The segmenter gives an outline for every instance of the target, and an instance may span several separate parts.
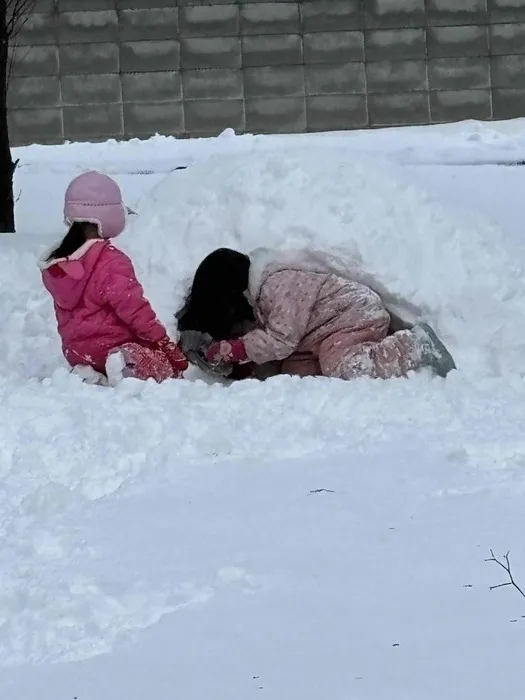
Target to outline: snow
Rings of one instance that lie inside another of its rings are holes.
[[[503,689],[509,700],[521,698],[524,601],[514,588],[488,589],[507,580],[503,569],[485,561],[492,547],[499,556],[510,549],[516,581],[524,582],[523,516],[524,298],[521,193],[525,169],[494,164],[518,162],[525,154],[525,123],[515,122],[284,137],[237,137],[229,132],[216,139],[185,142],[159,136],[149,141],[16,149],[19,235],[0,238],[4,276],[0,287],[2,376],[0,383],[0,696],[11,700],[77,698],[140,700],[161,697],[244,699],[258,695],[281,699],[441,700],[468,697],[490,700]],[[344,382],[284,377],[226,386],[205,381],[192,369],[186,381],[157,385],[126,380],[114,390],[84,385],[64,367],[50,301],[41,286],[35,260],[41,249],[61,234],[61,197],[70,177],[91,166],[113,173],[138,215],[122,238],[160,315],[170,323],[192,269],[204,254],[216,246],[313,245],[361,264],[416,313],[430,317],[454,349],[460,369],[444,381],[424,374],[405,380]]]

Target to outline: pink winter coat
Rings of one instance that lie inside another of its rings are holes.
[[[41,263],[43,283],[53,298],[59,333],[61,337],[63,352],[70,365],[88,364],[100,372],[104,372],[106,360],[110,351],[126,343],[155,344],[167,335],[165,328],[157,319],[151,306],[144,297],[143,290],[137,279],[130,259],[107,240],[95,239],[88,241],[73,255],[66,259],[58,259]]]
[[[251,255],[249,294],[259,328],[247,333],[243,338],[248,359],[258,364],[288,358],[320,361],[322,373],[340,360],[339,356],[351,346],[369,340],[379,340],[387,335],[390,318],[379,296],[366,286],[343,277],[322,266],[313,265],[306,260],[278,259],[278,256],[262,252],[255,258]]]

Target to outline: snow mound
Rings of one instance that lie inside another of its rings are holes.
[[[478,223],[469,231],[447,216],[446,210],[410,181],[400,168],[379,159],[325,147],[310,146],[258,153],[218,156],[168,176],[140,203],[140,214],[121,241],[135,261],[148,294],[165,322],[173,324],[173,312],[180,304],[192,274],[202,258],[217,246],[229,246],[247,252],[262,245],[282,249],[309,247],[336,255],[341,268],[367,275],[377,288],[413,318],[429,319],[450,345],[461,369],[496,376],[525,370],[525,283],[521,266],[514,262],[501,232],[488,224]]]

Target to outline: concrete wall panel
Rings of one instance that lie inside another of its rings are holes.
[[[410,60],[412,61],[385,61],[366,63],[367,88],[370,93],[396,93],[414,91],[422,91],[427,89],[427,80],[426,65],[424,61]]]
[[[122,101],[127,102],[175,101],[182,101],[182,93],[181,76],[179,72],[171,71],[166,71],[162,72],[140,73],[123,74],[121,77],[122,93]]]
[[[75,44],[64,45],[59,47],[59,62],[61,75],[72,75],[91,74],[95,75],[111,73],[118,73],[120,68],[119,47],[115,44],[109,43],[97,44],[96,43],[87,45],[83,44],[79,45]]]
[[[303,39],[304,45],[304,59],[305,63],[328,63],[332,64],[353,61],[364,62],[364,34],[360,31],[351,31],[349,32],[337,32],[305,34]]]
[[[108,74],[106,75],[75,75],[63,76],[61,80],[62,98],[63,105],[85,105],[88,112],[92,104],[120,103],[122,99],[121,88],[121,83],[117,74]]]
[[[360,29],[364,29],[364,15],[360,0],[311,0],[307,2],[300,3],[301,28],[304,33],[342,31]]]
[[[366,76],[364,63],[358,63],[353,62],[340,65],[323,64],[311,65],[305,66],[305,86],[307,95],[353,94],[366,93]],[[327,100],[327,103],[332,104],[332,102]]]
[[[118,18],[115,10],[108,10],[105,11],[67,12],[61,13],[58,17],[58,40],[60,44],[76,43],[113,42],[117,41],[118,35]]]
[[[95,10],[115,10],[115,0],[49,0],[50,11],[54,10],[55,5],[58,12],[79,12]]]
[[[123,103],[124,130],[126,137],[148,137],[157,133],[177,135],[184,133],[184,115],[182,102],[155,102]]]
[[[179,13],[179,23],[181,36],[236,36],[239,32],[239,8],[235,5],[214,5],[210,6],[189,6],[180,8]]]
[[[525,54],[525,22],[520,23],[494,25],[490,27],[490,50],[492,55]]]
[[[208,68],[223,68],[230,67],[235,68],[240,67],[242,63],[241,54],[241,43],[239,37],[206,37],[204,38],[181,38],[181,65],[182,69]]]
[[[495,89],[492,94],[493,116],[494,119],[503,119],[523,117],[525,113],[525,88],[515,88],[513,89]]]
[[[246,100],[246,128],[247,132],[270,133],[294,133],[306,130],[306,109],[305,98],[274,98]]]
[[[58,108],[38,108],[33,109],[11,109],[8,116],[10,139],[16,143],[56,143],[64,139],[63,128],[63,116],[62,109]]]
[[[489,38],[488,27],[475,25],[473,26],[429,27],[427,31],[427,44],[428,54],[429,58],[446,57],[489,56]]]
[[[122,104],[115,103],[113,104],[96,104],[77,106],[63,106],[64,139],[77,140],[87,141],[103,137],[109,138],[113,135],[122,136],[123,132]]]
[[[366,26],[372,28],[397,28],[418,27],[425,26],[426,22],[425,9],[425,0],[367,0],[364,4],[365,9],[365,18]]]
[[[59,73],[58,46],[20,46],[13,50],[11,56],[11,76],[16,77],[22,76],[35,77],[49,75],[55,75]]]
[[[38,13],[34,13],[25,21],[20,32],[17,37],[16,43],[20,46],[24,45],[28,46],[52,44],[56,44],[58,40],[58,28],[57,15],[50,13],[42,14]]]
[[[525,86],[525,55],[513,55],[509,56],[494,56],[491,60],[491,79],[493,88],[516,88]]]
[[[367,61],[386,60],[421,59],[425,59],[427,49],[425,28],[409,28],[407,29],[375,30],[368,31],[365,35],[365,49]]]
[[[182,73],[182,80],[184,99],[192,100],[199,99],[242,99],[244,93],[243,88],[243,72],[239,69],[199,69],[195,70],[187,70]]]
[[[174,40],[163,40],[159,41],[125,42],[120,45],[120,69],[124,72],[147,72],[160,71],[179,70],[180,66],[180,46],[178,41]]]
[[[458,25],[483,23],[487,21],[487,7],[486,0],[427,0],[427,20],[429,24],[448,25]]]
[[[179,30],[178,21],[178,7],[167,7],[169,8],[147,9],[141,10],[137,9],[123,10],[119,12],[119,36],[120,40],[129,41],[168,40],[178,35]]]
[[[238,131],[244,131],[245,125],[244,104],[242,100],[238,99],[221,100],[209,99],[207,100],[190,100],[186,101],[184,106],[185,124],[186,129],[194,133],[201,135],[211,135],[221,131],[227,128],[232,128]]]
[[[270,66],[262,67],[248,68],[244,69],[244,93],[246,98],[265,97],[276,97],[280,96],[284,97],[304,95],[305,91],[305,83],[303,66]]]
[[[177,4],[181,7],[188,6],[205,6],[226,5],[230,4],[231,5],[242,4],[243,0],[176,0]],[[141,0],[143,4],[150,2],[166,2],[169,4],[173,4],[173,0],[163,0]],[[121,2],[125,2],[134,3],[136,0],[121,0]],[[254,2],[258,0],[250,0]]]
[[[430,105],[432,121],[437,123],[442,122],[458,121],[468,119],[474,119],[485,120],[491,118],[491,95],[490,90],[449,90],[451,91],[433,92],[430,95]]]
[[[282,35],[246,36],[242,38],[242,60],[243,66],[259,66],[278,65],[303,64],[303,53],[302,40],[300,35],[295,35]]]
[[[241,31],[244,34],[264,35],[269,34],[292,34],[300,32],[300,23],[299,4],[296,2],[282,3],[277,2],[262,2],[242,5],[240,9]]]
[[[431,90],[463,90],[490,87],[490,61],[488,57],[484,58],[475,58],[467,57],[465,58],[443,58],[430,60],[428,64],[428,70],[429,86]]]
[[[401,125],[428,123],[430,119],[429,99],[427,93],[399,93],[386,95],[382,94],[369,95],[368,102],[369,120],[372,126]]]
[[[317,131],[340,130],[358,128],[364,128],[368,121],[366,100],[365,96],[349,95],[332,95],[330,96],[312,96],[307,98],[306,104],[308,129]]]
[[[489,14],[489,21],[494,23],[509,22],[518,22],[525,21],[525,3],[521,0],[487,0],[487,6]]]
[[[46,77],[30,77],[12,78],[9,84],[8,95],[8,106],[13,109],[20,108],[59,107],[61,103],[60,81],[58,76],[48,76]]]

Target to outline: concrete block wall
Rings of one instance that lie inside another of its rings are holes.
[[[182,136],[215,135],[229,126],[240,133],[297,132],[445,122],[469,118],[495,120],[525,115],[525,0],[40,0],[13,48],[9,95],[11,140],[14,144],[147,137],[157,132]]]

